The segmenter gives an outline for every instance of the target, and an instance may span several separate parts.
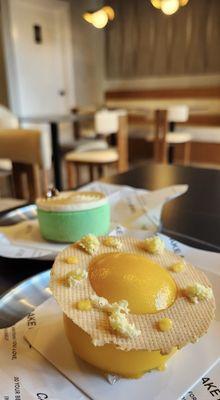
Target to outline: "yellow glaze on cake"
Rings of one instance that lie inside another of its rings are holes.
[[[174,303],[177,293],[176,284],[168,272],[157,264],[147,257],[135,254],[123,253],[106,253],[93,258],[89,266],[89,279],[92,287],[98,295],[105,298],[112,303],[124,299],[128,301],[130,311],[135,314],[154,313],[167,308]]]
[[[95,292],[106,299],[111,303],[117,302],[123,299],[127,301],[131,312],[136,314],[149,313],[156,313],[160,310],[169,307],[175,301],[177,290],[175,283],[168,272],[155,263],[147,257],[135,254],[125,253],[105,253],[93,258],[89,266],[89,280]],[[163,355],[158,351],[137,350],[125,351],[118,349],[112,344],[107,344],[103,346],[94,346],[89,335],[84,331],[64,314],[64,323],[67,336],[75,353],[79,355],[82,359],[103,370],[121,375],[125,377],[137,378],[147,371],[157,368],[162,371],[166,362],[177,349],[173,349],[169,355]],[[77,304],[77,308],[82,311],[87,311],[87,306],[86,299]],[[118,313],[123,317],[124,313]],[[166,327],[162,330],[167,330]]]
[[[173,324],[171,319],[169,318],[163,318],[158,321],[158,328],[163,332],[169,331],[172,327]]]
[[[88,299],[84,299],[86,300],[80,300],[82,301],[77,302],[76,306],[78,310],[85,311],[90,311],[92,308],[92,304],[90,300]]]
[[[164,370],[167,360],[175,353],[176,349],[175,347],[169,355],[163,355],[158,351],[137,350],[127,351],[123,351],[117,348],[112,344],[106,344],[103,346],[95,346],[92,344],[91,337],[70,319],[64,314],[64,325],[66,334],[74,352],[84,360],[102,370],[106,372],[117,374],[129,378],[138,378],[148,371],[153,369]]]
[[[183,271],[185,268],[184,262],[182,261],[177,263],[176,263],[170,266],[170,270],[173,272],[174,272],[178,273]]]
[[[78,261],[77,257],[73,256],[70,256],[66,258],[65,261],[66,263],[71,265],[72,264],[77,264],[78,262]]]

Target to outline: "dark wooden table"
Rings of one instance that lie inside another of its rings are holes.
[[[124,184],[152,190],[175,184],[189,184],[189,191],[182,196],[169,202],[164,208],[162,216],[162,231],[170,236],[195,247],[220,252],[220,171],[216,170],[202,169],[178,166],[169,166],[158,164],[147,164],[147,163],[122,174],[115,175],[105,180],[105,182],[124,185]],[[50,267],[53,262],[26,260],[19,261],[0,258],[0,293],[2,293],[20,281]]]
[[[146,189],[153,190],[176,184],[189,184],[188,192],[178,198],[171,201],[164,206],[162,217],[162,230],[170,235],[187,244],[200,248],[220,252],[220,170],[216,170],[170,165],[145,163],[125,173],[114,176],[104,180],[107,182],[121,185],[125,184]]]

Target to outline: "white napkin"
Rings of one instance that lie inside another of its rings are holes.
[[[154,234],[159,230],[162,207],[168,201],[186,192],[189,186],[185,185],[177,185],[154,191],[148,191],[134,188],[127,186],[112,185],[99,182],[92,182],[79,190],[91,190],[104,192],[108,196],[111,209],[111,228],[118,224],[121,224],[129,228],[136,229],[145,229]],[[12,226],[0,227],[0,255],[5,257],[22,258],[49,259],[54,259],[57,253],[67,245],[48,242],[41,237],[37,220],[31,220],[22,222]]]

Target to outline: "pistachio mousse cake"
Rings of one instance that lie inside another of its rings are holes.
[[[163,370],[167,361],[176,351],[189,343],[193,343],[206,333],[214,317],[215,303],[211,286],[205,274],[174,253],[166,250],[164,243],[158,236],[141,241],[131,237],[95,236],[90,234],[63,250],[56,258],[51,273],[50,287],[63,312],[64,327],[68,339],[73,351],[85,361],[106,372],[117,374],[129,378],[136,378],[153,369]]]
[[[65,192],[55,192],[55,195],[37,199],[37,209],[40,231],[43,237],[47,240],[58,242],[74,242],[78,240],[83,236],[89,233],[97,235],[103,235],[108,233],[110,222],[110,208],[107,197],[101,192],[90,191],[80,192],[67,191]]]

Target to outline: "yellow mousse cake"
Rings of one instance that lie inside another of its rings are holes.
[[[63,310],[65,332],[74,352],[84,360],[106,372],[114,373],[126,377],[136,378],[148,371],[154,369],[163,370],[166,362],[178,349],[191,342],[195,342],[206,332],[214,316],[215,303],[210,283],[204,274],[177,255],[165,249],[164,243],[159,237],[155,237],[141,241],[131,237],[96,237],[92,235],[87,235],[75,244],[68,247],[57,256],[52,269],[50,286],[53,294]]]

